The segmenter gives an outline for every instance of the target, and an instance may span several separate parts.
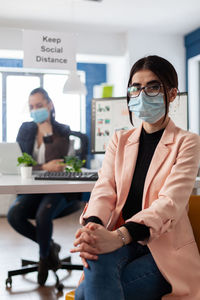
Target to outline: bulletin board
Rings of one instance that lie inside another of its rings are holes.
[[[106,147],[115,130],[126,130],[134,128],[131,123],[130,123],[126,97],[115,97],[111,98],[100,98],[92,100],[92,112],[91,141],[91,152],[95,154],[96,153],[105,153]],[[188,106],[187,93],[179,93],[174,101],[170,104],[169,113],[170,116],[177,126],[185,130],[189,129],[188,128]],[[141,121],[133,115],[133,122],[135,127],[138,127]]]

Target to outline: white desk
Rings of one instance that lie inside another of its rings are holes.
[[[55,180],[34,180],[34,178],[27,179],[23,179],[18,175],[0,175],[0,194],[23,194],[46,193],[56,193],[79,192],[91,192],[95,184],[95,181],[73,181],[59,180],[61,181]]]
[[[95,181],[71,181],[59,180],[61,181],[55,180],[34,180],[34,178],[28,179],[22,179],[21,176],[13,175],[0,175],[0,194],[12,194],[47,193],[55,193],[78,192],[91,192],[95,184]],[[195,183],[192,195],[197,193],[196,192],[200,187],[200,177],[197,177]]]

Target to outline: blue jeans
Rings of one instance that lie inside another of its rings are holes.
[[[75,300],[152,300],[160,300],[163,295],[171,292],[171,286],[165,279],[160,272],[147,246],[143,246],[137,243],[133,242],[132,243],[121,248],[111,253],[100,255],[97,261],[88,260],[89,268],[84,268],[85,278],[84,280],[76,290],[75,295]]]
[[[60,215],[63,211],[68,208],[68,214],[75,210],[74,207],[78,204],[73,201],[67,201],[65,196],[62,194],[23,194],[18,195],[16,199],[9,209],[7,217],[10,224],[17,232],[39,244],[40,252],[40,258],[44,258],[48,256],[49,252],[53,229],[53,219]],[[31,223],[28,219],[36,219],[36,226]]]

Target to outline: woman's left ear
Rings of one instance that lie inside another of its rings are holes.
[[[177,88],[172,88],[169,93],[170,98],[169,96],[169,102],[173,102],[177,95]]]

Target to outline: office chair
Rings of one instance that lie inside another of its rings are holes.
[[[195,239],[196,242],[200,253],[200,222],[199,218],[200,212],[200,195],[191,195],[189,201],[189,211],[188,213],[190,221],[192,226]]]
[[[12,286],[12,277],[18,275],[24,275],[28,273],[35,272],[38,270],[38,266],[39,262],[23,259],[21,259],[21,266],[23,266],[19,269],[12,270],[8,271],[8,276],[5,283],[7,287],[11,288]],[[71,131],[69,136],[73,139],[79,139],[80,143],[80,147],[78,149],[74,149],[74,155],[79,157],[81,160],[85,159],[86,161],[87,157],[88,145],[88,139],[87,135],[80,132],[75,131]],[[80,207],[77,205],[78,201],[76,200],[81,200],[82,194],[83,193],[69,193],[69,197],[73,200],[77,202],[76,203],[69,212],[68,208],[62,211],[62,213],[54,219],[60,218],[66,216],[75,211]],[[71,256],[69,256],[61,260],[61,265],[59,269],[66,269],[67,271],[76,270],[83,270],[83,265],[71,264]],[[58,292],[62,292],[64,286],[60,281],[58,275],[53,270],[56,280],[55,288],[56,287],[58,291]]]
[[[74,138],[74,140],[79,139],[80,143],[80,146],[77,150],[75,147],[75,156],[77,156],[82,160],[87,160],[88,146],[88,138],[86,134],[76,131],[70,131],[70,137],[72,137],[72,141]]]
[[[65,295],[65,300],[71,300],[75,299],[75,291],[74,290],[69,292]]]

